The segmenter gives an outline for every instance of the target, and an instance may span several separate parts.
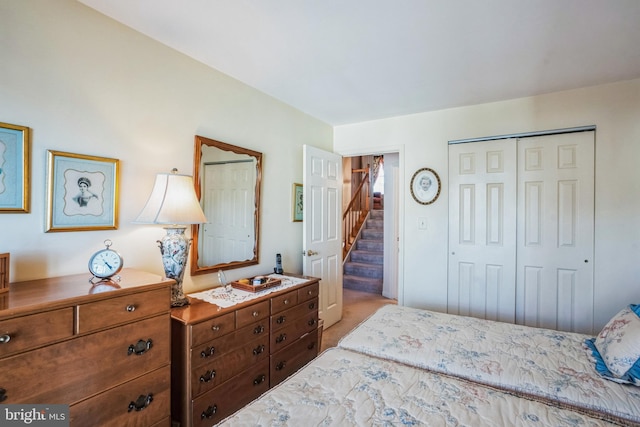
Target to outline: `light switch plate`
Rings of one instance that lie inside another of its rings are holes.
[[[418,229],[422,230],[426,230],[427,228],[427,218],[425,217],[418,217]]]

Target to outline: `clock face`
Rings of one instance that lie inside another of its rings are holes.
[[[121,270],[123,265],[121,256],[115,251],[109,249],[105,249],[95,253],[91,258],[89,262],[89,271],[95,276],[101,278],[105,278],[113,276]]]

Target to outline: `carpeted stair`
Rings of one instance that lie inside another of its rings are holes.
[[[355,244],[355,249],[352,250],[348,260],[344,263],[343,280],[343,284],[344,288],[378,294],[382,294],[384,249],[383,246],[383,210],[377,210],[373,209],[365,223],[365,227],[362,231],[359,238]]]

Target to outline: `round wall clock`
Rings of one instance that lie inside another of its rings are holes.
[[[103,280],[108,279],[116,275],[123,268],[123,260],[120,254],[109,248],[112,244],[111,240],[108,239],[104,241],[106,248],[95,252],[90,258],[88,266],[90,272],[95,278]],[[117,279],[119,277],[113,277]],[[93,278],[91,281],[93,284]]]
[[[410,187],[411,193],[416,202],[425,205],[433,203],[439,196],[441,189],[441,183],[438,174],[433,170],[429,168],[421,168],[415,172],[411,180]]]

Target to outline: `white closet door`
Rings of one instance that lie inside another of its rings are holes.
[[[490,141],[449,145],[449,237],[448,312],[452,313],[508,322],[515,322],[516,214],[516,140]]]
[[[594,131],[526,138],[518,141],[518,223],[517,272],[517,322],[525,325],[587,333],[593,333],[593,299],[594,295],[593,266],[594,242]]]

